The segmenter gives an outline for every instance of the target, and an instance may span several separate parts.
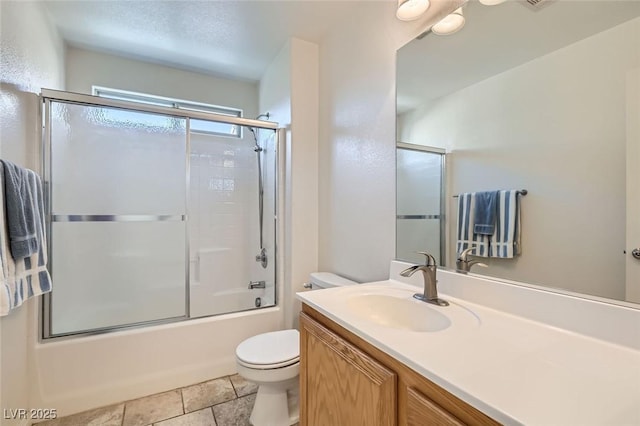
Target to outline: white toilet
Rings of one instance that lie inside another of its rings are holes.
[[[286,426],[296,424],[299,419],[298,394],[299,377],[299,330],[292,329],[265,333],[254,336],[240,343],[236,349],[237,373],[247,380],[258,384],[258,391],[250,419],[251,424],[255,426]],[[315,272],[310,275],[310,284],[312,289],[318,289],[358,284],[355,282],[331,273],[323,272]]]

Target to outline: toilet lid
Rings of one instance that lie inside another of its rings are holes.
[[[299,333],[297,329],[264,333],[254,336],[240,343],[236,349],[236,355],[239,360],[249,364],[260,365],[267,365],[278,364],[295,359],[299,357]]]

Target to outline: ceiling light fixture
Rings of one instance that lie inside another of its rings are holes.
[[[417,19],[429,8],[430,4],[430,0],[398,0],[398,6],[397,10],[396,15],[399,20],[405,21],[409,21]]]
[[[489,6],[492,6],[497,5],[502,3],[507,0],[479,0],[481,4]]]
[[[431,30],[434,34],[439,35],[449,35],[457,32],[463,27],[465,23],[465,19],[462,12],[462,8],[459,8],[434,25],[432,26]]]

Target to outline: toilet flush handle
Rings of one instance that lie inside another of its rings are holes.
[[[312,283],[308,282],[304,282],[306,283],[303,283],[303,287],[308,289],[312,289]]]

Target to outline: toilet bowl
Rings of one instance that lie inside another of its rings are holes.
[[[255,383],[259,386],[256,398],[249,422],[254,426],[284,426],[296,424],[299,419],[298,392],[299,378],[299,330],[291,329],[260,334],[247,339],[240,343],[236,349],[236,359],[237,373],[247,380]],[[334,274],[323,272],[315,272],[310,275],[310,285],[311,289],[317,289],[357,284],[357,283]]]

